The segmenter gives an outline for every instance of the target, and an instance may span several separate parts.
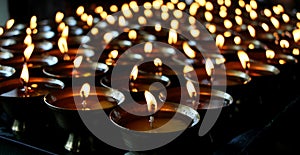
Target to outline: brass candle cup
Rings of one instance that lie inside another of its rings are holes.
[[[49,117],[48,116],[47,110],[43,103],[43,97],[50,92],[59,90],[64,88],[64,84],[62,81],[55,79],[36,77],[30,77],[28,85],[31,89],[26,93],[25,93],[23,84],[21,83],[20,79],[11,79],[5,80],[0,82],[0,103],[6,113],[14,120],[11,128],[13,132],[20,133],[25,132],[26,128],[35,127],[41,127],[47,123]]]
[[[125,109],[131,109],[131,112],[126,111],[121,107],[118,106],[111,111],[109,117],[115,126],[119,128],[126,147],[128,147],[128,150],[134,150],[141,151],[138,149],[148,149],[150,142],[148,140],[159,143],[159,144],[169,140],[173,140],[179,138],[189,129],[196,125],[199,121],[200,117],[198,112],[192,108],[184,105],[169,102],[165,102],[156,113],[152,115],[154,117],[153,128],[150,127],[149,122],[149,116],[144,115],[149,113],[147,109],[147,105],[138,108],[132,104],[129,103],[125,105]],[[135,114],[144,114],[140,116]],[[157,124],[154,122],[157,121]]]
[[[22,55],[24,51],[27,47],[28,46],[21,41],[14,44],[8,46],[2,47],[1,46],[1,51],[3,51],[10,52],[14,54],[18,54]],[[53,48],[53,43],[49,41],[45,40],[40,40],[42,41],[37,41],[32,43],[35,45],[34,51],[32,52],[36,53],[40,53],[40,54],[50,50]]]
[[[123,94],[119,91],[114,89],[101,87],[96,87],[95,90],[90,92],[89,97],[86,98],[86,107],[84,107],[89,109],[84,109],[81,103],[75,102],[78,100],[82,101],[80,94],[80,87],[69,87],[62,90],[54,92],[48,94],[44,97],[44,101],[48,108],[52,113],[55,118],[57,125],[61,128],[69,133],[69,137],[64,146],[65,149],[72,152],[88,152],[93,151],[95,146],[93,141],[95,138],[86,126],[81,117],[82,114],[87,118],[89,118],[89,121],[98,128],[102,126],[101,122],[96,118],[103,117],[102,112],[104,111],[107,116],[112,109],[123,102],[125,98]]]
[[[16,73],[16,72],[15,68],[14,68],[10,66],[6,66],[0,65],[0,83],[3,79],[4,80],[11,77],[12,76]]]

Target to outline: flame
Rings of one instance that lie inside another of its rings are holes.
[[[288,41],[286,40],[280,40],[280,46],[283,48],[289,48],[289,46],[290,46]]]
[[[37,26],[37,17],[36,16],[32,16],[30,20],[30,27],[31,29],[35,29]]]
[[[257,19],[258,16],[255,10],[251,10],[250,13],[250,18],[253,20]]]
[[[139,24],[143,25],[147,23],[147,21],[145,17],[141,16],[137,18],[139,19],[138,20]]]
[[[188,42],[185,41],[183,44],[183,49],[185,53],[188,57],[193,59],[194,58],[196,57],[196,52],[189,46]]]
[[[273,59],[275,56],[275,52],[272,50],[266,50],[266,58],[271,59]]]
[[[225,10],[220,10],[219,15],[221,18],[225,18],[227,15],[227,11]]]
[[[216,26],[211,24],[209,24],[208,27],[209,32],[214,34],[216,31]]]
[[[240,49],[237,53],[240,61],[242,65],[242,66],[245,70],[248,66],[248,69],[250,67],[250,63],[248,63],[250,59],[249,58],[246,52],[245,52],[241,50]]]
[[[273,6],[272,8],[274,13],[278,15],[282,12],[281,11],[279,7],[277,6]]]
[[[29,44],[31,45],[28,45],[24,51],[24,56],[26,61],[28,61],[30,57],[33,52],[34,48],[34,44]]]
[[[110,58],[114,58],[113,59],[117,58],[118,54],[118,51],[117,50],[113,50],[109,53],[108,57]]]
[[[80,96],[83,98],[87,98],[89,96],[90,92],[90,85],[88,83],[84,83],[81,88],[80,91]]]
[[[60,37],[58,41],[58,47],[61,53],[67,53],[68,51],[68,47],[66,38],[62,37]]]
[[[132,18],[133,15],[129,8],[129,5],[126,3],[125,3],[121,6],[121,10],[123,14],[126,18]]]
[[[296,15],[297,19],[300,20],[300,12],[297,12]]]
[[[238,2],[240,7],[244,8],[245,6],[245,2],[243,0],[239,0]]]
[[[177,5],[178,9],[180,10],[184,10],[186,7],[186,3],[184,2],[179,2]]]
[[[213,73],[214,66],[213,63],[210,58],[207,58],[205,64],[205,68],[208,76],[211,76]]]
[[[110,11],[113,12],[117,12],[118,11],[118,7],[115,5],[111,5],[110,7]]]
[[[241,40],[242,41],[240,36],[235,36],[234,39],[235,44],[237,45],[241,44]]]
[[[288,23],[290,21],[290,17],[286,14],[282,14],[282,18],[285,23]]]
[[[28,67],[26,63],[24,63],[23,66],[20,77],[25,83],[28,83],[29,81],[29,74]]]
[[[277,29],[280,27],[280,23],[276,18],[272,16],[270,19],[274,27]]]
[[[299,55],[300,53],[299,49],[298,48],[294,48],[292,52],[293,55]]]
[[[87,25],[91,27],[93,25],[93,21],[94,19],[92,15],[89,15],[87,19]]]
[[[6,29],[12,29],[10,28],[14,25],[15,21],[14,19],[9,19],[8,21],[7,19],[6,25]]]
[[[94,10],[95,13],[100,14],[102,11],[103,13],[103,7],[101,6],[97,6]]]
[[[108,15],[106,11],[104,11],[100,13],[101,18],[106,19]]]
[[[31,35],[26,35],[25,39],[24,40],[24,45],[25,43],[28,47],[31,43],[32,45],[32,40]]]
[[[80,19],[84,22],[86,22],[88,17],[88,14],[87,13],[83,13],[80,17]]]
[[[131,1],[129,4],[130,8],[135,12],[139,12],[139,8],[136,1]]]
[[[195,17],[191,16],[190,16],[188,20],[189,20],[190,25],[195,25],[196,24],[196,20]]]
[[[136,80],[138,76],[138,67],[139,66],[135,65],[132,70],[130,76],[131,81],[132,80]]]
[[[158,67],[162,66],[162,62],[161,59],[157,58],[155,58],[154,61],[153,61],[155,66]]]
[[[221,6],[222,5],[224,4],[224,0],[217,0],[217,4]]]
[[[262,25],[261,25],[265,32],[268,32],[269,31],[269,27],[266,23],[262,23]]]
[[[26,28],[26,33],[27,35],[31,35],[32,31],[30,28]]]
[[[196,29],[192,29],[191,28],[190,33],[194,38],[197,38],[200,34],[200,30]]]
[[[147,103],[147,107],[149,112],[156,112],[157,110],[157,103],[155,97],[150,92],[146,90],[144,93],[145,98]]]
[[[226,20],[225,18],[224,23],[225,28],[230,29],[233,25],[231,21],[227,19]]]
[[[159,30],[160,32],[162,28],[161,24],[155,24],[155,31],[159,32]]]
[[[225,31],[223,35],[225,36],[223,37],[227,37],[225,38],[231,37],[232,33],[229,31]]]
[[[185,74],[190,72],[195,70],[194,69],[192,66],[186,65],[185,65],[183,69],[183,73]]]
[[[225,42],[225,37],[224,39],[223,35],[219,34],[216,36],[216,46],[220,48],[223,47],[223,46]]]
[[[84,7],[83,6],[79,6],[76,11],[76,13],[79,17],[80,16],[84,13]]]
[[[253,9],[257,9],[258,5],[257,7],[257,2],[255,0],[251,0],[250,3],[251,8]]]
[[[79,68],[80,64],[81,65],[83,58],[83,56],[79,56],[75,58],[73,62],[74,66],[74,68]]]
[[[300,29],[297,29],[293,30],[292,34],[293,34],[294,41],[297,42],[300,40]]]
[[[271,17],[272,15],[272,14],[271,10],[267,9],[264,9],[264,15],[267,17]]]
[[[256,36],[256,32],[253,26],[252,25],[248,25],[247,28],[249,32],[250,35],[254,38]]]
[[[65,15],[61,12],[60,11],[56,12],[55,18],[55,22],[58,23],[59,23],[63,20],[64,16]]]
[[[176,44],[177,42],[177,34],[176,30],[172,29],[169,30],[168,43],[170,44],[174,44],[172,43]]]
[[[190,5],[189,11],[190,15],[194,16],[195,14],[196,16],[197,11],[200,6],[198,3],[194,2]]]
[[[213,20],[213,16],[211,12],[207,11],[204,13],[204,16],[207,22],[211,22]]]
[[[236,14],[240,16],[242,13],[243,12],[239,9],[241,8],[236,8],[235,11]]]
[[[137,38],[137,32],[134,30],[130,30],[128,33],[128,35],[129,39],[134,40]]]
[[[173,3],[169,2],[167,2],[166,5],[169,10],[174,10],[175,9],[175,5]]]
[[[206,10],[211,11],[212,11],[214,7],[213,6],[212,2],[208,2],[210,1],[206,2],[205,6]]]
[[[147,53],[151,53],[153,48],[153,46],[151,42],[146,42],[144,46],[144,52]]]
[[[243,19],[239,16],[235,16],[235,20],[238,25],[242,25],[243,23]]]
[[[4,32],[4,30],[1,26],[0,29],[0,37]]]
[[[105,38],[103,38],[106,44],[108,44],[113,38],[113,34],[110,32],[106,32],[108,33],[105,33],[103,37]]]
[[[108,15],[106,19],[107,22],[112,25],[114,24],[116,20],[114,16],[110,15]]]
[[[179,25],[179,24],[178,20],[172,20],[170,24],[172,29],[178,29]]]
[[[161,17],[163,20],[167,20],[169,18],[169,14],[167,12],[163,12],[161,13]]]
[[[63,29],[62,34],[61,32],[61,37],[67,38],[69,33],[69,26],[65,26]]]
[[[231,5],[231,0],[225,0],[225,5],[228,7],[232,6]]]
[[[150,10],[144,10],[144,15],[149,18],[151,18],[153,16],[153,12]]]
[[[250,5],[248,4],[246,4],[245,7],[247,12],[248,12],[249,14],[252,9]]]
[[[186,87],[190,98],[192,98],[196,96],[196,90],[193,84],[189,79],[186,83]]]
[[[156,10],[160,9],[161,5],[162,7],[163,2],[161,1],[156,1],[158,0],[152,2],[154,3],[152,4],[154,9],[158,9]]]

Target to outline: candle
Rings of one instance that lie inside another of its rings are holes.
[[[47,78],[37,77],[29,77],[28,69],[25,63],[20,77],[20,78],[9,79],[1,81],[0,86],[0,94],[1,104],[4,110],[10,117],[14,119],[12,127],[12,131],[17,132],[24,132],[26,128],[31,127],[26,125],[28,122],[36,124],[43,125],[42,123],[48,119],[47,113],[44,108],[42,104],[42,98],[47,94],[52,91],[56,91],[64,87],[64,83],[60,80]]]
[[[92,151],[94,145],[91,139],[95,138],[86,127],[86,126],[82,121],[80,114],[93,119],[89,120],[92,121],[95,129],[95,126],[99,127],[104,124],[99,124],[97,117],[104,116],[100,114],[103,110],[108,115],[111,110],[115,107],[123,102],[125,98],[123,94],[117,90],[109,88],[99,87],[93,87],[93,89],[88,89],[91,88],[88,83],[84,83],[80,88],[80,86],[70,87],[66,87],[65,89],[47,94],[44,98],[44,102],[52,113],[59,127],[68,132],[69,136],[67,141],[64,146],[65,149],[72,152],[77,152]]]

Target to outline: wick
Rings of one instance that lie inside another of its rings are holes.
[[[250,61],[246,61],[246,64],[245,69],[247,75],[249,72]]]
[[[20,78],[21,84],[22,84],[24,89],[24,93],[27,94],[29,92],[29,88],[28,88],[27,84],[23,78]]]
[[[70,56],[66,53],[64,53],[63,60],[70,60]]]
[[[214,80],[213,76],[214,74],[214,68],[211,68],[210,82],[211,86],[212,85]]]
[[[153,129],[154,116],[150,116],[149,119],[149,121],[151,129]]]
[[[81,91],[83,102],[82,101],[83,110],[86,110],[86,104],[87,106],[86,99],[86,98],[84,94],[84,91]]]

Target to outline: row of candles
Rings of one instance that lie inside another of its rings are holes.
[[[82,5],[78,7],[74,16],[67,17],[61,12],[57,12],[54,20],[46,20],[38,21],[37,16],[32,16],[28,24],[17,23],[12,19],[8,20],[4,28],[0,28],[1,45],[0,60],[1,73],[0,90],[1,104],[5,112],[15,119],[12,130],[16,132],[24,132],[26,122],[41,118],[45,109],[41,106],[45,104],[54,112],[58,125],[70,132],[69,139],[65,146],[66,150],[78,152],[81,148],[75,145],[79,144],[74,137],[85,131],[76,111],[90,112],[105,109],[110,118],[117,126],[135,131],[169,132],[180,131],[199,123],[203,110],[223,108],[232,104],[235,96],[217,89],[211,89],[215,86],[226,87],[230,90],[237,86],[243,86],[248,84],[257,77],[267,77],[279,75],[283,66],[289,64],[296,64],[299,53],[298,47],[300,34],[298,21],[300,17],[300,12],[293,16],[285,12],[284,7],[279,4],[269,8],[261,8],[257,1],[251,0],[247,3],[242,0],[235,4],[228,0],[181,2],[175,0],[165,3],[159,0],[151,2],[145,2],[141,7],[145,9],[137,23],[143,25],[154,16],[155,10],[160,13],[161,21],[168,21],[168,17],[172,15],[176,18],[170,21],[171,29],[162,28],[163,23],[156,23],[154,27],[146,27],[140,26],[130,29],[126,28],[126,19],[131,19],[134,13],[139,14],[139,7],[135,1],[123,4],[121,8],[122,15],[117,17],[107,14],[116,12],[120,9],[114,4],[106,11],[100,6],[96,7],[89,15]],[[214,43],[204,39],[210,37],[198,29],[191,28],[189,32],[192,37],[201,39],[200,46],[196,40],[187,40],[177,32],[183,12],[189,13],[190,17],[187,20],[192,27],[197,20],[202,22],[215,41]],[[143,106],[142,113],[147,113],[147,117],[131,116],[118,105],[127,104],[132,109],[138,108],[127,103],[128,93]],[[179,104],[182,100],[185,104],[179,108],[187,109],[193,113],[188,115],[184,113],[170,126],[164,126],[172,117]],[[114,23],[124,28],[124,32],[114,39],[115,31],[109,29]],[[179,72],[172,70],[171,66],[166,66],[164,60],[175,66],[180,66]],[[121,66],[120,72],[125,72],[120,76],[113,76],[113,70]],[[155,82],[159,82],[167,89],[166,93],[159,87],[150,85]],[[156,41],[164,42],[172,46],[162,48]],[[107,32],[98,41],[96,36],[102,31]],[[102,55],[98,57],[99,51],[104,44],[106,45]],[[84,83],[91,78],[95,78],[95,83]],[[211,52],[215,47],[219,47],[220,53]],[[178,49],[185,57],[180,56],[174,48]],[[136,65],[146,59],[152,61]],[[183,87],[180,82],[182,76],[185,82]],[[100,47],[96,46],[92,42],[98,42]],[[124,71],[125,67],[130,68],[129,72]],[[72,83],[72,78],[80,80]],[[113,82],[118,88],[112,88]],[[198,47],[205,50],[199,52]],[[163,116],[159,113],[168,113]],[[193,121],[192,125],[186,123]]]

